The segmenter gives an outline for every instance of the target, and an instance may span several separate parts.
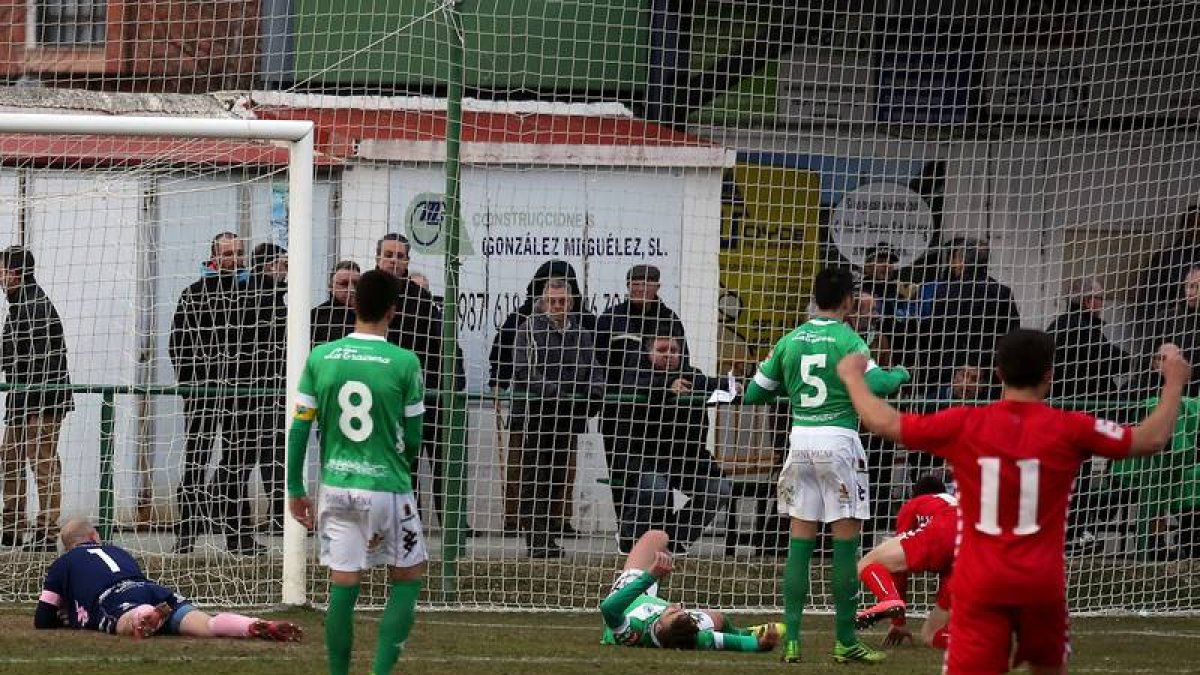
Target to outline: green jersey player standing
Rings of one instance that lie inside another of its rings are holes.
[[[817,309],[808,321],[781,338],[758,370],[744,397],[747,403],[765,403],[786,395],[791,403],[792,423],[788,455],[778,481],[779,510],[791,517],[791,536],[783,584],[785,617],[784,662],[800,662],[799,625],[809,592],[811,559],[821,523],[831,523],[833,538],[833,566],[832,585],[836,614],[836,640],[833,657],[837,662],[879,662],[886,656],[858,640],[855,629],[860,523],[869,518],[868,485],[866,456],[858,434],[858,417],[836,370],[837,362],[848,353],[869,353],[866,343],[844,322],[855,303],[853,275],[846,269],[827,268],[816,275],[813,294]],[[873,364],[866,377],[877,394],[892,393],[909,379],[904,367],[886,371]]]
[[[288,490],[290,513],[310,530],[314,524],[313,504],[306,494],[303,473],[307,443],[313,421],[320,427],[320,495],[316,511],[321,563],[329,567],[331,580],[329,606],[325,621],[326,643],[330,674],[343,675],[349,672],[353,640],[353,610],[358,596],[361,570],[387,564],[391,588],[380,624],[373,674],[390,673],[411,630],[427,557],[417,506],[413,494],[413,476],[421,441],[424,388],[420,362],[414,353],[385,340],[398,292],[398,279],[377,269],[362,275],[356,289],[356,331],[340,340],[318,346],[309,355],[299,383],[295,412],[288,443]]]

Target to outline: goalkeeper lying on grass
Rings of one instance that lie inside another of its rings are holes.
[[[686,610],[680,603],[670,604],[657,597],[657,583],[667,577],[672,569],[668,535],[660,530],[651,530],[642,535],[631,549],[622,572],[600,607],[606,626],[601,644],[684,649],[741,651],[771,651],[779,642],[779,625],[774,623],[740,629],[721,613],[711,610]]]
[[[148,580],[130,553],[115,545],[101,543],[97,530],[87,520],[72,520],[63,526],[60,536],[65,552],[50,565],[34,618],[35,629],[76,628],[144,638],[160,632],[196,637],[254,638],[277,641],[298,641],[301,636],[301,627],[289,622],[264,620],[231,613],[222,613],[211,616],[198,610],[189,602],[172,590]]]

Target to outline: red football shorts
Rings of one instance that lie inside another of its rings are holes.
[[[950,619],[950,638],[944,672],[948,675],[993,675],[1008,672],[1010,664],[1015,667],[1027,662],[1035,666],[1054,667],[1063,665],[1068,659],[1070,652],[1068,614],[1065,601],[1020,605],[990,604],[956,596]],[[1016,654],[1012,653],[1012,640],[1016,638]]]
[[[935,518],[919,528],[899,535],[900,542],[905,554],[907,568],[909,572],[932,572],[945,575],[950,571],[953,563],[957,533],[957,519],[952,516]]]

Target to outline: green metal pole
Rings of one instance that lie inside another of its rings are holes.
[[[460,267],[459,250],[461,219],[461,177],[460,154],[465,47],[465,37],[461,15],[462,0],[456,0],[446,10],[447,31],[449,42],[449,75],[447,86],[446,174],[444,227],[445,245],[445,286],[442,346],[440,397],[443,420],[449,420],[448,433],[440,435],[444,487],[446,491],[442,549],[442,601],[449,603],[456,602],[458,587],[457,561],[463,550],[464,500],[463,468],[465,457],[466,398],[464,393],[456,390],[457,318],[457,299]]]
[[[114,393],[112,389],[106,389],[102,394],[100,417],[100,436],[99,440],[100,462],[99,529],[102,541],[110,540],[114,522],[113,464],[114,408]]]

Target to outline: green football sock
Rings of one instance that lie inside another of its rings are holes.
[[[347,586],[331,584],[329,604],[325,619],[325,633],[330,675],[349,675],[353,643],[353,613],[360,589],[359,585]]]
[[[857,609],[857,598],[858,588],[857,565],[859,546],[859,536],[852,539],[833,540],[833,551],[832,591],[834,599],[836,619],[836,638],[843,646],[851,646],[857,642],[855,627],[855,616]]]
[[[809,539],[791,538],[786,562],[783,587],[784,595],[784,610],[786,626],[784,640],[789,641],[798,640],[803,611],[808,599],[810,584],[810,571],[811,559],[815,546],[815,540]]]
[[[376,675],[383,675],[390,673],[399,656],[410,633],[414,620],[415,607],[422,584],[421,579],[392,582],[388,600],[380,624],[376,654],[372,672]]]

